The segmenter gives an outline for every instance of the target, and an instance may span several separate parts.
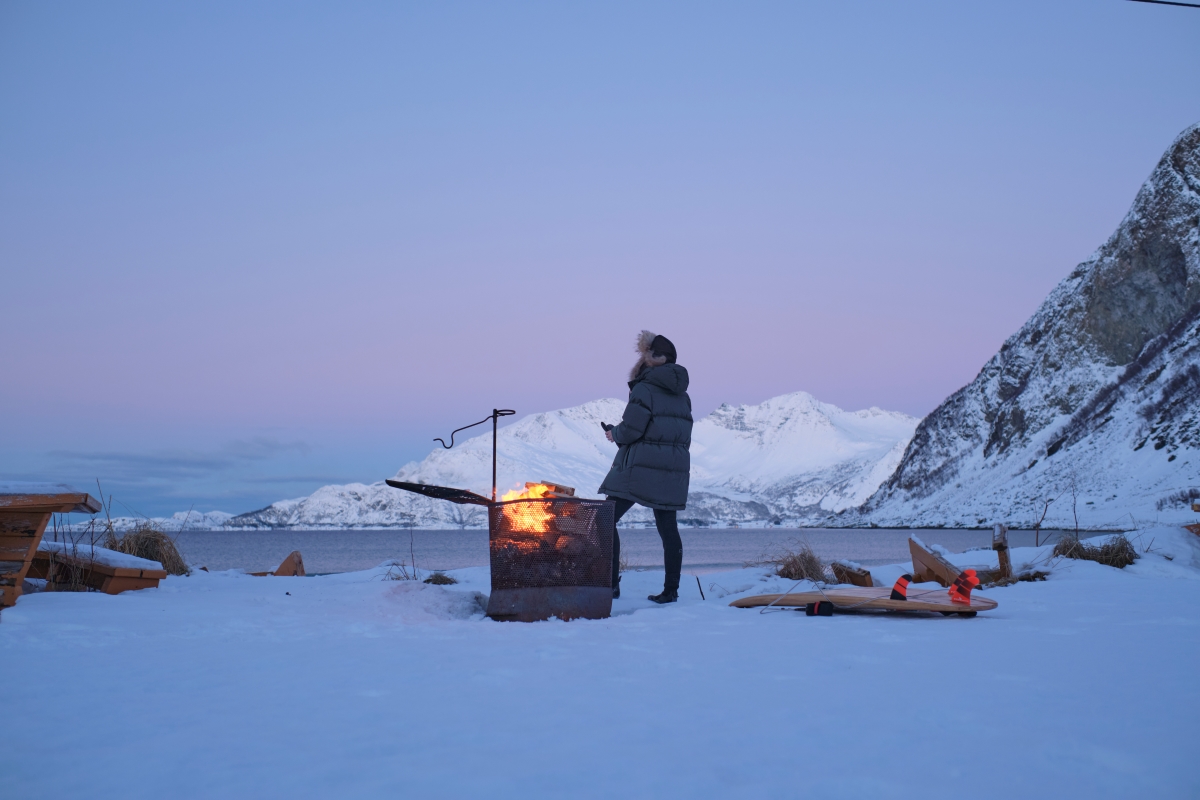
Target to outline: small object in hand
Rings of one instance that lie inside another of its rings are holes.
[[[605,422],[600,422],[601,428],[607,432],[612,431],[615,426]]]

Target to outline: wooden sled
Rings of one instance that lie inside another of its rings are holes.
[[[740,608],[750,608],[771,605],[775,607],[804,607],[811,603],[826,601],[832,602],[835,610],[841,612],[853,610],[879,610],[940,613],[944,615],[958,614],[962,616],[973,617],[977,612],[991,610],[997,607],[997,601],[974,594],[969,605],[952,602],[947,591],[943,589],[927,590],[911,589],[907,600],[890,600],[891,589],[882,587],[851,587],[847,586],[816,591],[798,592],[785,595],[775,594],[758,595],[735,600],[729,605]]]

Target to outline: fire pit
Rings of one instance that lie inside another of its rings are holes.
[[[489,505],[489,542],[492,591],[486,613],[494,619],[532,621],[556,617],[563,619],[609,617],[612,600],[611,575],[616,506],[610,501],[586,500],[553,490],[565,488],[543,483],[527,485],[526,491],[514,498],[507,494],[504,501]]]
[[[556,617],[566,620],[577,618],[601,619],[610,616],[612,556],[615,527],[615,503],[608,501],[574,498],[573,489],[550,483],[527,483],[525,492],[510,492],[498,503],[477,494],[460,489],[388,480],[388,485],[450,502],[488,506],[491,593],[486,613],[496,620],[535,621]]]
[[[615,531],[615,504],[610,501],[588,500],[574,497],[574,489],[549,482],[527,483],[524,491],[508,492],[497,502],[496,460],[498,418],[516,413],[507,409],[496,409],[482,421],[452,431],[450,445],[437,438],[447,450],[453,447],[455,433],[493,421],[491,499],[463,489],[387,480],[392,487],[459,504],[482,505],[488,507],[491,592],[486,614],[496,620],[535,621],[556,617],[566,620],[578,618],[600,619],[610,616],[612,599],[611,579],[613,546]]]

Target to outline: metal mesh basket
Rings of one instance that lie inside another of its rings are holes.
[[[591,587],[611,589],[612,554],[615,523],[615,506],[611,501],[558,498],[552,499],[518,500],[493,504],[489,510],[489,534],[492,590],[561,587]]]

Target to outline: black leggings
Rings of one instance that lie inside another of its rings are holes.
[[[663,543],[665,572],[664,590],[678,591],[680,582],[682,562],[682,545],[675,511],[655,510],[653,510],[657,530]],[[612,574],[612,586],[617,587],[619,580],[620,538],[614,528]],[[635,503],[627,499],[608,497],[615,502],[615,521],[619,522]]]

